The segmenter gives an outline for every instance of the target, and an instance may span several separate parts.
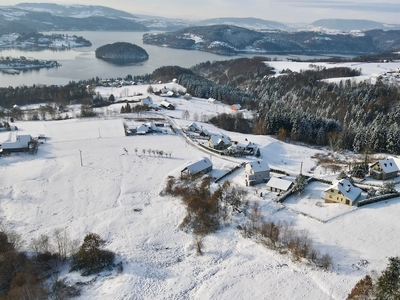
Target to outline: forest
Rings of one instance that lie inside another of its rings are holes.
[[[218,74],[223,74],[232,68],[232,62],[225,62],[203,63],[192,68],[194,75],[185,74],[179,77],[179,83],[187,87],[188,92],[194,96],[206,98],[211,97],[228,104],[239,103],[245,108],[257,111],[257,115],[253,121],[252,133],[274,135],[283,140],[301,142],[322,146],[329,145],[333,148],[340,150],[351,150],[357,153],[368,152],[384,152],[396,154],[400,153],[399,102],[399,93],[397,87],[384,84],[380,82],[373,84],[365,81],[357,83],[349,79],[334,83],[323,81],[328,78],[353,77],[360,74],[362,70],[339,67],[330,68],[320,67],[310,64],[307,70],[296,72],[289,70],[284,70],[282,76],[270,76],[272,69],[268,67],[261,72],[254,61],[248,64],[253,67],[253,73],[249,70],[243,71],[243,76],[239,81],[234,77],[222,85],[218,83],[221,79],[212,76],[212,69],[219,70]]]

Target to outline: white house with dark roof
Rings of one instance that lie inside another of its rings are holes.
[[[292,187],[294,183],[291,181],[283,179],[277,177],[273,177],[267,182],[266,187],[267,185],[267,190],[280,193],[282,192],[286,192]]]
[[[388,158],[386,159],[377,161],[370,166],[370,174],[372,178],[379,180],[385,180],[394,178],[398,176],[399,169],[396,163],[393,158]]]
[[[195,175],[201,173],[205,173],[203,174],[210,172],[212,169],[212,163],[209,158],[205,157],[202,158],[202,159],[187,166],[183,169],[181,170],[181,174],[186,174]]]
[[[361,189],[352,185],[347,179],[342,179],[334,183],[334,184],[324,191],[324,198],[326,203],[339,203],[343,204],[352,205],[358,199],[361,194]]]
[[[250,186],[268,181],[270,178],[270,168],[268,164],[265,160],[259,160],[255,161],[246,163],[245,168],[245,182],[246,186]]]

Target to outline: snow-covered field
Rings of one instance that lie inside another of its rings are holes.
[[[80,240],[89,232],[97,233],[107,241],[107,248],[117,253],[117,259],[123,262],[124,272],[100,276],[84,289],[81,299],[344,299],[357,281],[373,270],[379,271],[386,267],[388,257],[398,255],[400,246],[399,231],[400,198],[359,208],[335,204],[325,204],[318,196],[326,186],[313,182],[303,195],[289,198],[284,205],[273,202],[276,193],[267,192],[265,186],[244,187],[244,173],[242,169],[226,178],[248,190],[247,199],[251,202],[258,201],[266,220],[286,221],[301,229],[307,230],[320,253],[329,253],[333,259],[333,270],[326,272],[304,263],[293,262],[287,254],[280,254],[241,236],[237,229],[241,216],[235,216],[230,224],[205,238],[205,251],[203,256],[197,256],[192,236],[177,229],[186,212],[179,199],[160,195],[169,174],[178,177],[182,168],[189,162],[210,155],[213,165],[213,177],[251,158],[228,158],[205,153],[180,136],[172,133],[140,136],[124,136],[123,122],[142,122],[147,119],[164,117],[175,127],[187,127],[195,116],[210,115],[231,111],[228,106],[210,103],[204,99],[185,100],[175,98],[170,100],[177,108],[172,111],[162,110],[156,114],[119,114],[121,103],[104,109],[102,118],[55,121],[15,122],[21,133],[46,134],[48,140],[40,146],[37,155],[17,154],[0,158],[0,222],[19,233],[28,242],[42,234],[51,235],[55,229],[66,228],[71,236]],[[312,158],[316,153],[326,151],[284,143],[267,136],[256,136],[225,132],[209,124],[198,121],[199,125],[211,132],[222,132],[237,141],[247,140],[258,144],[263,158],[274,168],[297,174],[302,166],[304,173],[316,167],[316,161]],[[147,98],[147,85],[117,88],[99,88],[98,92],[107,98],[112,92],[117,98],[142,93]],[[68,278],[69,283],[92,280],[66,271],[59,276]],[[142,153],[142,149],[154,149],[172,153],[170,157],[160,157]],[[184,88],[171,83],[153,87]],[[180,119],[186,109],[191,114],[187,120]],[[151,95],[154,103],[159,103],[164,98]],[[368,264],[361,266],[360,260],[368,260]],[[313,174],[323,174],[316,168]]]

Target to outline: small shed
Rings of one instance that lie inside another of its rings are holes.
[[[280,193],[285,192],[286,192],[293,186],[293,182],[288,180],[282,179],[277,177],[273,177],[267,182],[266,187],[267,185],[267,190]]]
[[[202,158],[202,159],[187,166],[183,169],[181,170],[181,174],[197,175],[198,174],[202,173],[204,174],[210,172],[212,169],[212,163],[209,158],[205,157]]]

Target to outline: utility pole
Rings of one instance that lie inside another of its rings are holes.
[[[82,151],[78,149],[80,153],[80,161],[82,168],[83,166],[82,153]]]
[[[302,168],[303,162],[301,162],[300,175],[302,175]]]

